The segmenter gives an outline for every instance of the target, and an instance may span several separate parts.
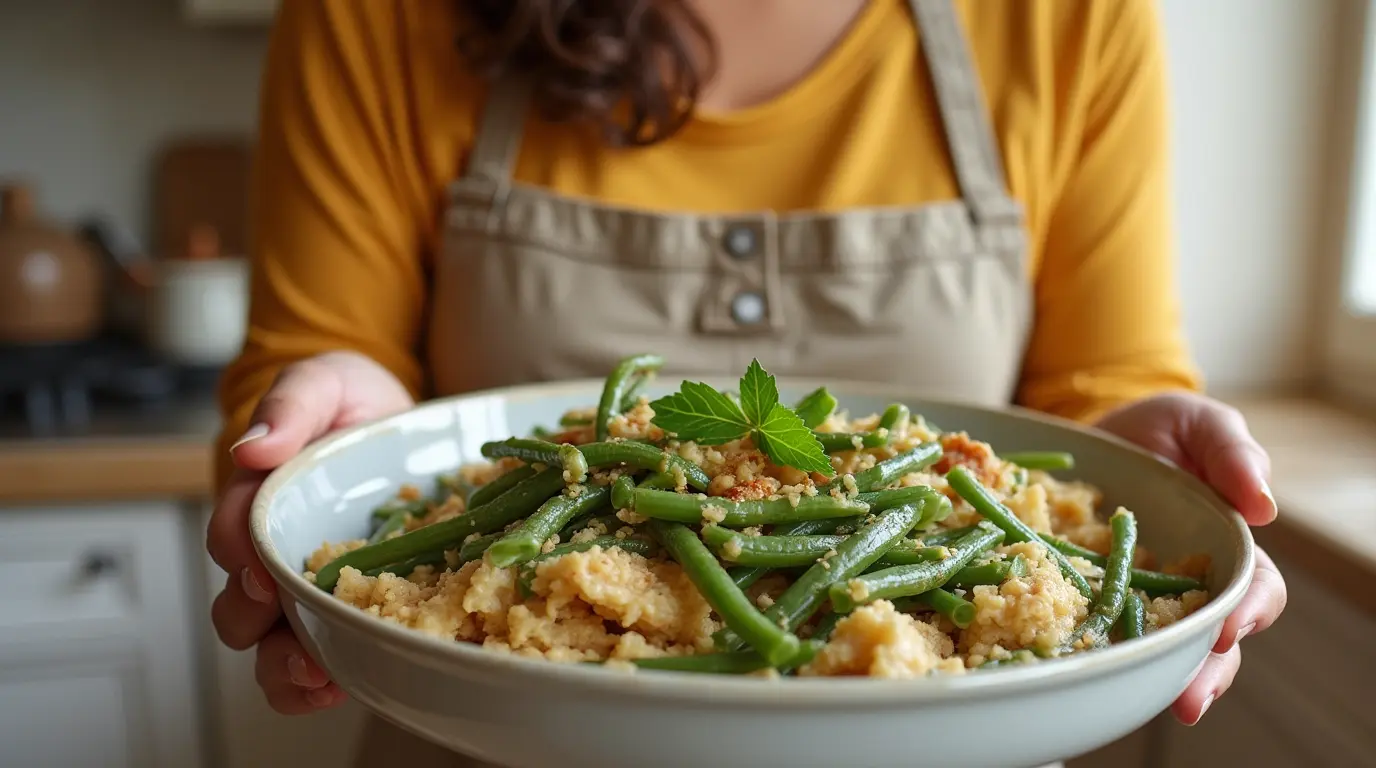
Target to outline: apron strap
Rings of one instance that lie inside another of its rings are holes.
[[[984,100],[977,70],[952,0],[908,0],[917,23],[921,46],[927,63],[955,172],[963,196],[978,224],[1021,223],[1021,207],[1007,194],[1001,157]]]
[[[512,178],[522,139],[530,98],[530,85],[524,78],[502,77],[492,81],[479,121],[466,167],[461,178],[469,179],[478,178],[499,188],[505,188]]]

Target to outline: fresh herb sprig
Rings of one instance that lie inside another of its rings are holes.
[[[831,477],[834,472],[823,447],[804,420],[792,409],[780,403],[775,378],[762,368],[758,360],[753,360],[740,381],[740,402],[704,383],[685,381],[677,392],[650,403],[655,413],[653,424],[683,440],[690,440],[703,445],[716,445],[751,436],[759,448],[776,464]]]

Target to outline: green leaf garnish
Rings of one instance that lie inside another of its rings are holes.
[[[765,372],[757,360],[753,360],[740,382],[740,403],[745,416],[751,425],[759,425],[764,422],[774,406],[778,403],[778,391],[774,377]]]
[[[752,435],[756,444],[776,465],[793,467],[806,472],[818,472],[830,478],[834,473],[824,449],[802,417],[793,410],[779,403],[776,379],[753,360],[740,382],[740,403],[702,382],[683,382],[679,392],[654,401],[651,405],[655,413],[653,423],[682,440],[689,440],[704,445],[720,444]],[[812,416],[824,408],[827,416],[835,406],[835,399],[825,393],[824,401],[813,408]]]
[[[777,465],[788,466],[807,472],[816,472],[829,477],[835,473],[821,444],[798,415],[787,407],[776,403],[764,421],[756,430],[756,436],[761,448]]]
[[[740,407],[730,398],[705,383],[685,381],[678,392],[651,402],[655,415],[653,421],[656,425],[684,440],[691,440],[704,445],[719,444],[742,438],[750,432],[752,426]]]

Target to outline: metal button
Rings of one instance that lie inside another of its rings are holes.
[[[765,305],[763,297],[758,293],[746,291],[738,294],[732,299],[731,310],[733,318],[742,325],[753,325],[762,321],[765,314]]]
[[[757,239],[754,230],[746,226],[733,226],[725,232],[724,243],[727,252],[735,258],[742,259],[752,256],[755,252]]]

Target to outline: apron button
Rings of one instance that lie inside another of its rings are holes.
[[[725,249],[729,254],[738,259],[748,258],[754,254],[756,247],[756,236],[753,230],[745,226],[733,226],[725,233],[724,242]]]
[[[765,305],[763,297],[758,293],[746,291],[738,294],[731,301],[731,313],[736,322],[745,325],[753,325],[763,321],[765,313]]]

